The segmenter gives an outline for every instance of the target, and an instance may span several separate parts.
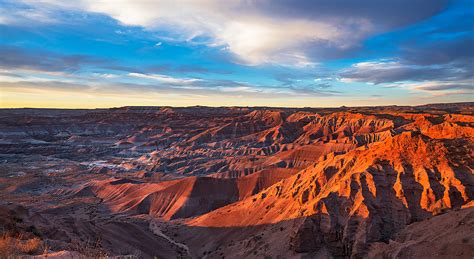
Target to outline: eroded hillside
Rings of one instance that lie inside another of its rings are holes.
[[[39,237],[55,251],[86,253],[77,248],[101,240],[89,250],[114,255],[135,255],[139,257],[261,257],[266,256],[303,257],[355,257],[404,256],[399,247],[411,247],[411,255],[419,255],[421,247],[408,242],[407,233],[426,221],[438,222],[439,215],[456,209],[463,213],[449,212],[455,222],[458,214],[466,218],[458,246],[465,252],[457,256],[471,258],[474,244],[472,232],[463,229],[472,225],[472,213],[463,212],[471,206],[474,195],[473,158],[474,119],[472,103],[407,107],[368,107],[332,109],[290,108],[129,107],[98,110],[64,110],[8,109],[0,111],[1,197],[3,201],[3,232],[20,233]]]

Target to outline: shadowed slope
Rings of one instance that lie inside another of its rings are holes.
[[[293,170],[274,169],[274,170],[268,169],[245,177],[230,179],[203,177],[190,177],[157,183],[146,183],[133,181],[122,179],[118,180],[114,179],[93,182],[75,191],[74,196],[78,197],[89,196],[96,196],[102,199],[107,205],[112,212],[125,212],[135,214],[148,214],[165,219],[185,218],[203,214],[218,208],[255,194],[279,181],[293,175]]]
[[[454,258],[474,258],[474,238],[472,237],[474,232],[474,208],[470,207],[459,211],[452,211],[445,214],[434,217],[429,220],[415,223],[408,226],[397,234],[395,238],[388,244],[382,243],[378,243],[371,245],[369,257],[374,258],[443,258],[451,257]]]
[[[321,246],[331,246],[326,237],[338,234],[341,242],[335,246],[345,246],[356,254],[365,254],[368,242],[385,241],[409,223],[426,219],[444,209],[458,207],[471,201],[473,197],[473,178],[470,164],[459,163],[458,158],[449,152],[448,148],[456,148],[463,156],[472,157],[473,145],[461,146],[454,141],[445,142],[432,140],[425,136],[410,131],[389,138],[382,142],[372,144],[368,148],[362,147],[342,155],[328,155],[318,163],[254,196],[237,203],[229,205],[189,221],[188,225],[199,226],[220,227],[249,226],[274,223],[293,218],[308,217],[296,231],[292,242],[294,251],[310,251]],[[311,232],[310,236],[321,241],[319,243],[308,245],[304,242],[308,237],[307,231]]]

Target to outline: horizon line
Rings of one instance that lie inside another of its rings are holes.
[[[57,110],[90,110],[111,109],[134,108],[199,108],[264,108],[289,109],[326,109],[349,108],[357,108],[380,107],[416,107],[434,105],[440,105],[455,104],[459,105],[466,104],[474,104],[474,101],[468,101],[466,102],[443,102],[429,103],[413,105],[399,105],[395,104],[389,105],[362,105],[348,106],[344,105],[340,106],[257,106],[241,106],[237,105],[229,106],[220,106],[198,105],[200,104],[185,106],[159,105],[144,105],[146,106],[134,105],[116,106],[106,107],[77,108],[71,107],[0,107],[0,110],[28,109]]]

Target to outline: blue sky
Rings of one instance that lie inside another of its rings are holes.
[[[474,83],[474,1],[403,0],[372,1],[277,0],[233,1],[201,0],[163,1],[141,0],[132,1],[84,0],[73,1],[31,0],[10,1],[0,0],[0,107],[61,107],[74,108],[113,107],[129,105],[163,105],[182,106],[199,105],[222,106],[268,106],[315,107],[404,104],[412,105],[439,102],[473,101]]]

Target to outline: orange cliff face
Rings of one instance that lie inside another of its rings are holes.
[[[365,254],[369,243],[376,241],[388,241],[392,234],[400,231],[408,224],[426,219],[446,210],[471,204],[474,196],[474,184],[471,165],[473,148],[472,144],[466,146],[454,141],[435,141],[418,133],[404,132],[380,142],[339,155],[329,154],[314,165],[248,199],[227,206],[191,220],[186,223],[192,226],[219,227],[243,227],[273,224],[290,219],[294,219],[301,223],[294,227],[295,231],[289,241],[295,251],[311,251],[326,246],[333,250],[337,250],[349,243],[353,254]],[[337,234],[341,231],[339,243],[334,244],[329,238]],[[308,246],[307,238],[320,240],[316,243]],[[448,151],[453,149],[460,153],[454,156]],[[470,158],[470,162],[464,161],[457,156]]]
[[[380,243],[398,238],[397,233],[410,233],[409,227],[450,211],[465,210],[472,206],[474,194],[473,159],[474,119],[472,105],[455,104],[447,106],[393,107],[368,107],[335,109],[255,108],[225,108],[191,107],[183,108],[129,107],[106,110],[27,110],[1,110],[3,119],[0,149],[5,156],[4,177],[0,177],[2,199],[13,202],[11,215],[29,209],[27,222],[52,242],[55,250],[70,250],[72,244],[101,235],[104,240],[102,248],[112,255],[127,254],[116,247],[131,247],[148,256],[217,257],[231,254],[237,257],[283,256],[343,257],[348,256],[361,257],[383,253],[392,254],[397,246],[385,246]],[[140,241],[140,236],[146,236],[147,244],[163,249],[144,248]],[[27,231],[28,227],[17,223],[15,231]],[[136,236],[122,237],[122,230],[132,231]],[[52,222],[58,226],[58,232],[53,231]],[[401,247],[404,240],[397,239]]]
[[[471,201],[473,197],[473,184],[472,171],[467,164],[460,163],[456,158],[449,155],[448,148],[455,148],[465,156],[472,156],[472,146],[456,146],[457,143],[444,143],[440,141],[429,141],[429,138],[417,133],[404,132],[378,143],[356,149],[340,155],[329,154],[324,157],[314,165],[307,168],[293,176],[247,199],[220,209],[189,222],[194,225],[233,226],[263,224],[273,223],[285,219],[309,216],[320,213],[327,214],[332,205],[338,205],[337,216],[369,218],[372,212],[379,215],[378,208],[384,209],[389,203],[386,219],[396,213],[402,213],[408,222],[420,220],[445,208],[458,207]],[[241,221],[241,214],[249,210],[249,207],[260,207],[245,221]],[[228,212],[224,217],[223,211]]]

